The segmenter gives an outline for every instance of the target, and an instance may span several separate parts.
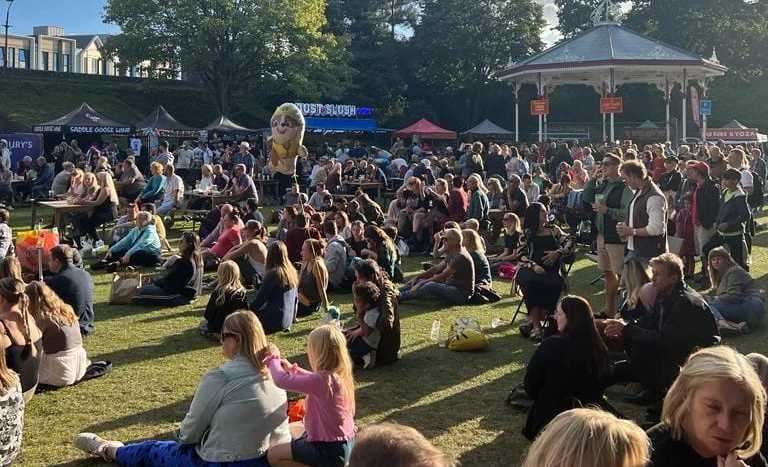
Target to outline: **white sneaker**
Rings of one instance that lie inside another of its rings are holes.
[[[93,433],[79,433],[74,440],[74,445],[79,449],[93,456],[100,457],[107,461],[113,460],[107,454],[106,449],[109,447],[119,448],[124,446],[123,442],[106,440]]]

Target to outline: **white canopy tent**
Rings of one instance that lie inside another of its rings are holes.
[[[522,84],[531,83],[536,85],[539,97],[545,97],[557,86],[573,84],[592,86],[602,97],[614,96],[619,85],[630,83],[646,83],[654,85],[664,93],[666,104],[666,136],[670,140],[670,98],[673,87],[680,84],[683,94],[682,109],[683,107],[682,138],[687,137],[687,98],[688,82],[697,80],[706,93],[708,80],[726,74],[727,68],[719,63],[714,55],[711,59],[705,59],[698,55],[644,36],[620,25],[616,20],[617,15],[610,0],[604,0],[593,15],[594,27],[537,55],[518,63],[511,64],[495,74],[499,80],[512,82],[515,95],[516,138],[519,142],[519,105],[518,94]],[[539,142],[543,141],[547,115],[539,115]],[[614,125],[614,114],[610,114],[610,140],[615,142]],[[705,116],[702,134],[706,136],[706,120]],[[605,140],[605,117],[604,113],[604,136]]]

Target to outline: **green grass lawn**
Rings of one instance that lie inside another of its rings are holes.
[[[507,408],[504,403],[508,390],[523,379],[526,364],[535,346],[518,336],[517,329],[510,326],[489,329],[492,318],[510,319],[519,299],[508,298],[509,284],[498,280],[494,286],[506,298],[498,303],[480,307],[441,307],[431,303],[408,303],[401,306],[403,360],[392,366],[357,373],[357,422],[359,426],[387,420],[414,426],[441,448],[458,458],[465,467],[518,465],[529,443],[519,434],[525,416]],[[108,301],[110,274],[94,274],[96,333],[85,342],[90,358],[112,360],[115,370],[106,377],[74,387],[36,395],[27,408],[23,455],[17,465],[94,466],[100,462],[86,458],[70,444],[76,432],[94,431],[108,438],[130,441],[152,438],[170,439],[184,415],[202,374],[224,361],[218,346],[197,334],[197,326],[208,297],[201,297],[192,305],[166,309],[154,309],[132,306],[109,306]],[[440,318],[444,332],[455,317],[474,316],[487,328],[491,344],[488,350],[480,353],[455,353],[439,347],[428,340],[433,320]],[[598,273],[595,264],[580,258],[570,273],[571,292],[586,296],[598,310],[603,300],[601,286],[588,285]],[[271,337],[288,358],[307,363],[303,351],[307,334],[318,324],[318,319],[304,319],[289,333]],[[768,233],[761,232],[752,256],[754,276],[768,287]],[[727,341],[741,350],[768,352],[764,329],[751,335]],[[17,209],[12,215],[15,232],[29,228],[29,210]],[[352,295],[336,295],[332,298],[349,317]],[[421,258],[409,258],[405,265],[412,274],[417,269]],[[631,406],[617,404],[624,413],[636,416],[642,412]]]

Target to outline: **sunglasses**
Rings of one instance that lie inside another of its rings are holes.
[[[229,332],[222,332],[220,338],[221,342],[223,343],[227,338],[231,338],[236,339],[239,337],[237,334]]]

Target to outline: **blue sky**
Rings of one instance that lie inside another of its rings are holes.
[[[107,0],[15,0],[12,5],[10,21],[11,27],[10,32],[16,34],[31,34],[33,26],[50,25],[65,27],[65,34],[100,33],[111,33],[118,32],[118,28],[112,25],[104,24],[102,19],[104,6]],[[0,12],[5,20],[5,9],[8,4],[4,1],[0,0]]]

